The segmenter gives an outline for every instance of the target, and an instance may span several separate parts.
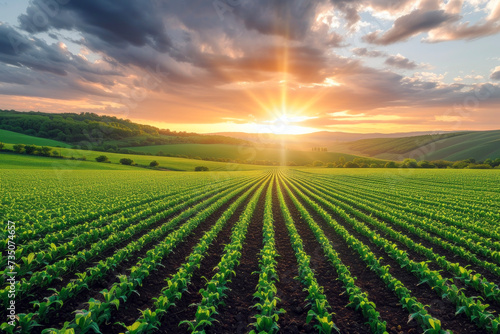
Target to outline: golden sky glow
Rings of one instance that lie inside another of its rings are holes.
[[[211,133],[240,131],[257,133],[296,134],[318,131],[379,132],[483,130],[499,128],[500,84],[500,58],[496,46],[500,44],[500,0],[401,1],[356,0],[345,2],[327,1],[242,1],[221,11],[215,9],[210,1],[144,2],[125,0],[120,4],[129,11],[119,12],[121,25],[110,25],[107,14],[115,8],[111,0],[71,2],[61,7],[60,15],[48,19],[46,25],[38,27],[27,26],[33,11],[33,4],[23,0],[14,5],[4,3],[0,16],[0,92],[2,109],[35,110],[50,112],[90,112],[113,115],[173,130]],[[9,36],[16,36],[15,44]]]

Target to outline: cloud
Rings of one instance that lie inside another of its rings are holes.
[[[497,66],[492,72],[490,76],[490,79],[495,80],[500,80],[500,66]]]
[[[500,0],[492,0],[494,1],[489,1],[484,9],[489,14],[484,18],[480,19],[478,23],[472,24],[469,22],[456,22],[452,24],[448,24],[429,32],[429,36],[424,40],[427,42],[439,42],[464,39],[469,40],[475,39],[495,34],[500,32]],[[453,11],[457,12],[457,6],[453,9]],[[481,10],[480,8],[476,8],[476,10]],[[460,2],[459,0],[455,0],[456,2]]]
[[[353,53],[354,54],[361,57],[365,56],[370,57],[382,57],[386,56],[386,53],[381,51],[375,50],[369,50],[366,48],[355,48],[351,50]]]
[[[415,62],[410,60],[402,55],[398,54],[399,55],[392,55],[388,57],[385,61],[385,64],[395,67],[403,69],[414,69],[418,67],[418,66]]]
[[[101,0],[69,1],[65,4],[46,10],[47,6],[46,1],[40,0],[35,0],[30,3],[25,13],[18,17],[22,29],[31,33],[48,31],[52,28],[68,30],[77,30],[96,37],[110,44],[121,46],[129,44],[136,46],[148,45],[160,51],[165,51],[172,45],[164,27],[162,13],[155,8],[154,1],[149,0],[143,1],[125,0],[118,2],[111,0]],[[44,17],[46,23],[42,24],[40,16]]]
[[[394,24],[389,30],[382,34],[379,30],[368,34],[363,37],[363,40],[369,43],[382,45],[386,45],[407,40],[411,37],[423,32],[426,32],[447,22],[456,21],[459,17],[455,14],[451,14],[447,13],[443,10],[435,10],[429,11],[418,9],[409,14],[402,16],[395,20]]]
[[[408,115],[415,111],[415,122],[421,121],[437,110],[461,103],[476,90],[490,94],[487,100],[481,102],[481,108],[487,108],[500,98],[498,85],[482,86],[478,84],[445,83],[444,74],[425,72],[403,75],[399,69],[425,68],[392,50],[390,55],[384,48],[353,47],[362,30],[374,28],[376,15],[383,14],[382,30],[365,36],[365,40],[375,44],[386,45],[406,40],[420,33],[428,33],[428,39],[435,37],[440,30],[460,26],[461,0],[453,0],[443,4],[439,1],[353,0],[287,1],[245,0],[225,1],[229,9],[220,18],[211,1],[192,1],[123,0],[119,5],[110,0],[71,1],[54,9],[56,14],[48,16],[44,24],[35,24],[37,15],[44,12],[41,8],[46,1],[34,0],[19,18],[19,29],[0,23],[0,93],[5,107],[52,111],[91,111],[156,122],[186,124],[196,122],[210,124],[231,121],[248,122],[269,120],[271,115],[282,108],[281,95],[286,87],[288,109],[317,117],[307,121],[319,128],[335,123],[326,114],[347,109],[358,115],[365,114],[367,122],[396,123],[408,120]],[[496,68],[491,74],[491,80],[499,80]],[[353,119],[344,119],[344,125],[356,125]],[[367,61],[371,66],[364,64],[366,57],[381,59]]]

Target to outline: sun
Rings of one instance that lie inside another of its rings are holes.
[[[311,119],[311,117],[305,116],[291,116],[287,113],[283,113],[274,119],[266,123],[269,123],[270,132],[275,134],[282,135],[296,135],[308,133],[312,132],[315,130],[308,127],[298,125],[298,123]]]

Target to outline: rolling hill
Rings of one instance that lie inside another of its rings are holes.
[[[496,158],[500,157],[500,130],[495,130],[491,131],[473,131],[452,133],[437,135],[432,135],[396,138],[383,138],[365,139],[336,145],[335,149],[341,152],[364,155],[381,159],[396,160],[402,160],[406,158],[413,158],[417,160],[447,160],[452,161],[463,160],[471,158],[478,160],[484,160],[488,158]]]

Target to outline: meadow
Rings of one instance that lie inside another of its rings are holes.
[[[40,163],[36,169],[2,168],[0,181],[3,216],[14,223],[6,225],[2,249],[15,242],[15,255],[2,254],[2,319],[7,319],[11,288],[7,280],[9,271],[16,271],[15,299],[16,323],[13,327],[6,321],[0,326],[5,333],[277,333],[403,333],[499,333],[500,292],[498,285],[500,274],[500,176],[496,170],[461,170],[276,168],[248,171],[171,172],[116,165],[123,170],[53,170]],[[115,165],[83,161],[88,166]]]

